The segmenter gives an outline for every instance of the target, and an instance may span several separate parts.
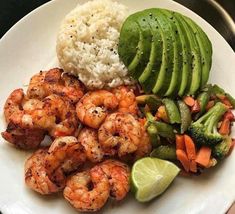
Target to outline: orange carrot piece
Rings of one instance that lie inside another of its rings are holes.
[[[191,109],[192,114],[193,113],[196,113],[200,111],[200,105],[198,101],[196,99],[195,102]]]
[[[207,111],[214,106],[215,102],[216,101],[213,100],[209,101],[206,107],[206,111]]]
[[[182,149],[178,149],[177,148],[176,153],[177,158],[181,163],[186,172],[189,172],[190,164],[190,162],[185,152],[186,151],[180,150]]]
[[[191,160],[195,160],[196,158],[196,150],[195,145],[193,141],[190,136],[186,135],[184,135],[184,139],[186,150],[187,155],[190,161]]]
[[[191,172],[195,172],[196,174],[197,170],[197,164],[195,160],[190,160],[190,170]]]
[[[183,100],[185,103],[187,105],[191,107],[194,106],[195,102],[194,98],[193,98],[190,96],[185,96]]]
[[[168,123],[169,121],[169,119],[167,114],[166,109],[164,105],[163,105],[159,107],[157,113],[156,112],[156,117],[157,117],[163,120],[163,121]]]
[[[211,155],[211,151],[212,151],[210,147],[202,146],[198,152],[197,154],[196,161],[195,159],[196,163],[197,163],[204,167],[207,167],[209,164]]]
[[[219,131],[220,134],[223,135],[228,135],[230,132],[230,120],[228,119],[224,119],[221,124]]]
[[[185,151],[185,149],[184,136],[182,135],[177,134],[176,137],[176,149],[180,149]]]
[[[227,119],[231,121],[234,121],[235,118],[234,115],[231,110],[228,110],[224,115],[224,119]]]
[[[221,102],[225,104],[228,108],[232,109],[233,107],[231,103],[227,97],[224,95],[219,94],[215,95],[220,99]]]

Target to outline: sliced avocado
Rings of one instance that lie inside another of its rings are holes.
[[[162,37],[158,22],[156,21],[151,9],[149,9],[144,11],[146,15],[146,19],[149,25],[152,36],[151,47],[149,62],[143,72],[139,78],[139,82],[140,82],[145,92],[149,93],[150,92],[151,92],[156,80],[158,76],[161,65],[162,53]]]
[[[167,17],[168,21],[171,25],[172,33],[173,44],[174,52],[173,67],[173,71],[170,84],[168,89],[165,94],[165,96],[168,96],[177,95],[178,90],[178,86],[180,85],[182,77],[182,49],[181,36],[183,35],[179,35],[179,31],[177,30],[176,21],[171,12],[167,10],[162,10],[163,14],[165,14]]]
[[[149,62],[150,52],[151,52],[152,34],[148,22],[142,13],[137,13],[133,16],[136,18],[135,20],[139,27],[141,35],[143,35],[139,38],[143,41],[143,49],[141,53],[141,59],[136,67],[133,70],[131,65],[128,66],[128,68],[132,75],[135,79],[138,79],[146,67]]]
[[[167,18],[161,11],[161,9],[154,9],[153,12],[155,19],[159,24],[159,29],[160,29],[162,33],[163,47],[162,62],[159,74],[154,86],[153,91],[155,94],[164,95],[168,88],[170,84],[172,74],[173,70],[173,59],[174,53],[172,35],[172,31],[171,26],[168,22]]]
[[[175,12],[171,12],[173,17],[174,17],[176,28],[177,26],[178,33],[180,37],[182,46],[182,68],[181,81],[179,84],[178,94],[179,96],[183,96],[187,86],[189,80],[190,81],[191,81],[190,74],[192,73],[191,64],[191,59],[190,44],[184,28],[183,25],[179,19],[177,15],[175,15]]]
[[[192,69],[192,75],[191,82],[187,87],[187,93],[190,95],[194,95],[196,92],[200,87],[202,70],[202,66],[200,53],[200,49],[197,41],[194,35],[193,31],[188,23],[187,23],[182,15],[178,13],[176,13],[176,14],[183,25],[186,32],[186,34],[189,40],[192,58],[192,65],[191,63]]]
[[[135,56],[129,65],[127,66],[128,68],[129,73],[133,76],[131,77],[137,78],[137,74],[135,74],[135,68],[136,70],[137,66],[139,66],[141,62],[143,57],[144,47],[144,41],[143,37],[144,38],[142,33],[139,27],[138,25],[138,27],[140,38],[138,44],[136,48],[136,54]]]
[[[206,35],[198,25],[193,21],[189,18],[184,16],[184,17],[187,22],[191,27],[193,31],[197,41],[199,45],[201,56],[202,70],[201,83],[200,87],[203,88],[206,84],[208,80],[211,66],[212,59],[211,50],[211,45],[210,41],[208,44],[208,38],[204,35]]]
[[[137,45],[138,47],[140,46],[139,42],[140,38],[140,31],[138,26],[137,23],[133,22],[133,17],[129,16],[125,21],[122,26],[119,39],[118,53],[122,60],[126,67],[127,66],[133,61],[133,60],[136,55],[137,51]],[[128,47],[127,45],[128,43]]]

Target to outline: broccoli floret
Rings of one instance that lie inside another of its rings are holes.
[[[188,130],[190,136],[192,137],[196,144],[201,145],[210,146],[212,147],[216,145],[221,142],[224,138],[217,130],[218,123],[223,115],[227,110],[226,106],[220,102],[217,102],[215,106],[211,108],[208,112],[203,115],[196,121],[191,124]]]
[[[216,145],[212,150],[212,156],[219,159],[223,159],[228,153],[230,149],[232,142],[232,141],[231,137],[227,137],[229,136],[225,137],[223,141]]]

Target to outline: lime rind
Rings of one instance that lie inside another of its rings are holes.
[[[163,193],[172,182],[179,172],[180,170],[176,165],[168,161],[163,160],[156,158],[146,157],[148,158],[143,158],[137,161],[133,166],[131,176],[131,180],[132,190],[134,190],[135,196],[137,200],[141,202],[145,202],[149,201],[154,198]]]

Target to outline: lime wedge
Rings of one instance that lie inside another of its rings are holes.
[[[141,159],[134,163],[131,174],[131,185],[132,191],[134,191],[136,199],[141,202],[146,202],[163,193],[171,183],[177,175],[179,173],[180,169],[174,164],[168,161],[163,160],[156,158],[147,157]]]

